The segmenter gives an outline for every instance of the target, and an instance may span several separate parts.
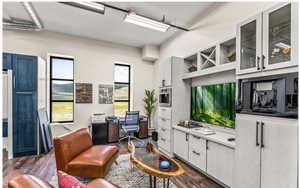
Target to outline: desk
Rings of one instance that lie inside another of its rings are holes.
[[[120,134],[121,125],[124,123],[125,119],[124,117],[120,117],[116,119],[112,119],[106,118],[107,125],[108,127],[107,140],[110,144],[112,142],[116,142],[119,140]],[[140,128],[138,133],[136,136],[139,138],[147,138],[148,136],[148,118],[144,117],[142,118],[141,116],[140,121]]]

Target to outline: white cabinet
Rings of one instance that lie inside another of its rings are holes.
[[[270,118],[272,119],[261,120],[265,124],[262,128],[263,133],[261,133],[263,136],[262,141],[264,146],[261,150],[261,188],[284,188],[297,188],[297,141],[297,120],[277,120]]]
[[[197,167],[201,170],[205,172],[206,172],[206,142],[208,141],[200,137],[192,135],[190,135],[189,140],[189,162],[191,163]]]
[[[238,65],[237,74],[244,74],[265,71],[289,67],[298,65],[298,16],[297,3],[281,3],[237,25],[237,59]]]
[[[207,173],[212,176],[219,180],[225,184],[231,187],[232,186],[233,176],[233,171],[234,153],[234,149],[225,146],[214,142],[208,141],[207,146]]]
[[[171,86],[172,84],[172,58],[169,58],[165,60],[160,67],[161,71],[160,69],[160,74],[161,82],[160,84],[162,87],[164,82],[164,86]]]
[[[236,140],[234,188],[271,188],[269,187],[276,188],[297,188],[297,127],[298,121],[294,119],[279,118],[253,115],[237,114],[236,119],[236,127],[237,135]]]
[[[237,114],[236,117],[236,137],[235,160],[235,184],[234,188],[259,188],[260,182],[260,158],[259,160],[260,154],[260,147],[258,146],[259,142],[258,138],[259,124],[256,125],[256,120],[254,117]]]
[[[174,130],[174,153],[183,159],[188,160],[189,160],[189,145],[188,141],[189,137],[189,134],[179,130],[175,129]]]

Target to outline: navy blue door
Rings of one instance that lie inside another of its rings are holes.
[[[37,57],[32,56],[18,55],[13,54],[12,58],[13,72],[13,134],[13,149],[14,157],[36,154],[37,150]]]
[[[12,69],[12,54],[7,53],[3,53],[3,67],[1,68],[6,69]]]

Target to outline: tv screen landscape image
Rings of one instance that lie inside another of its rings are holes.
[[[197,121],[215,125],[224,126],[230,128],[235,128],[235,103],[236,87],[236,83],[226,83],[222,84],[211,85],[192,87],[191,106],[191,119]]]

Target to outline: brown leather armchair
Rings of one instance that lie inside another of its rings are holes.
[[[31,175],[21,175],[14,178],[8,182],[8,188],[55,188],[52,185],[38,178]],[[87,184],[87,188],[119,188],[119,186],[113,184],[103,179],[99,178],[100,179],[96,179]]]
[[[118,156],[119,148],[116,146],[101,145],[97,145],[93,146],[91,137],[87,128],[83,128],[63,136],[54,138],[54,145],[57,170],[60,170],[74,176],[88,177],[93,178],[105,177],[110,167],[115,160]]]

